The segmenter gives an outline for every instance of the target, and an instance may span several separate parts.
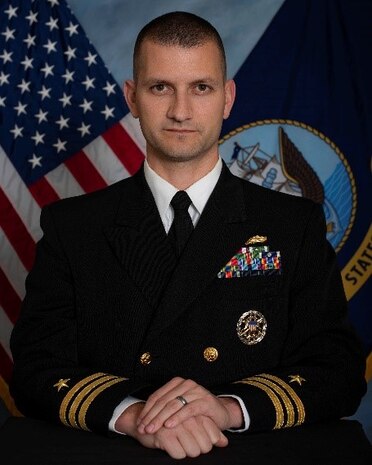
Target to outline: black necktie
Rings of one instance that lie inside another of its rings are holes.
[[[169,231],[169,236],[175,244],[177,256],[180,256],[183,249],[190,235],[193,230],[193,224],[189,214],[188,209],[191,203],[191,199],[185,191],[178,191],[171,200],[171,204],[174,210],[174,218],[173,222]]]

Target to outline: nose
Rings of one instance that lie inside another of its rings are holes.
[[[182,122],[190,119],[192,115],[191,108],[190,96],[188,96],[187,92],[175,92],[172,99],[167,113],[167,117],[174,120],[178,122]]]

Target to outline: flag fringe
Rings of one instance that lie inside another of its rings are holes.
[[[12,416],[22,417],[23,416],[19,411],[15,405],[14,401],[11,396],[10,394],[8,385],[0,375],[0,399],[2,399],[5,405],[9,412]]]
[[[365,377],[367,381],[367,382],[371,380],[372,380],[372,350],[371,352],[367,358],[366,365],[366,370]]]

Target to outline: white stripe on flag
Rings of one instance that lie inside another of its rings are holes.
[[[12,357],[9,345],[10,338],[11,332],[13,328],[13,324],[11,323],[2,307],[0,305],[0,343],[11,360],[12,360]]]
[[[20,298],[23,299],[25,292],[25,279],[28,273],[26,269],[19,258],[12,245],[9,241],[1,227],[0,230],[0,259],[1,267],[3,270],[13,288]]]
[[[139,122],[139,120],[134,118],[129,112],[125,117],[120,120],[120,123],[124,128],[128,134],[133,140],[145,156],[146,153],[146,142],[143,135]]]
[[[84,194],[84,191],[71,173],[66,166],[62,163],[57,167],[53,170],[48,173],[45,177],[60,198],[70,197],[79,195]]]
[[[130,176],[125,167],[101,136],[99,136],[82,149],[97,170],[108,185]]]
[[[27,225],[27,229],[34,241],[37,241],[40,237],[40,229],[39,224],[40,208],[27,187],[0,145],[0,165],[2,168],[0,171],[0,186],[3,190],[24,224]]]

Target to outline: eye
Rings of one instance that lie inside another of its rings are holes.
[[[165,93],[168,91],[168,87],[165,84],[159,83],[160,84],[156,84],[151,87],[151,91],[155,94],[160,95]]]
[[[206,84],[202,83],[200,83],[196,85],[195,89],[196,93],[200,95],[205,94],[211,91],[212,90],[210,86]]]

